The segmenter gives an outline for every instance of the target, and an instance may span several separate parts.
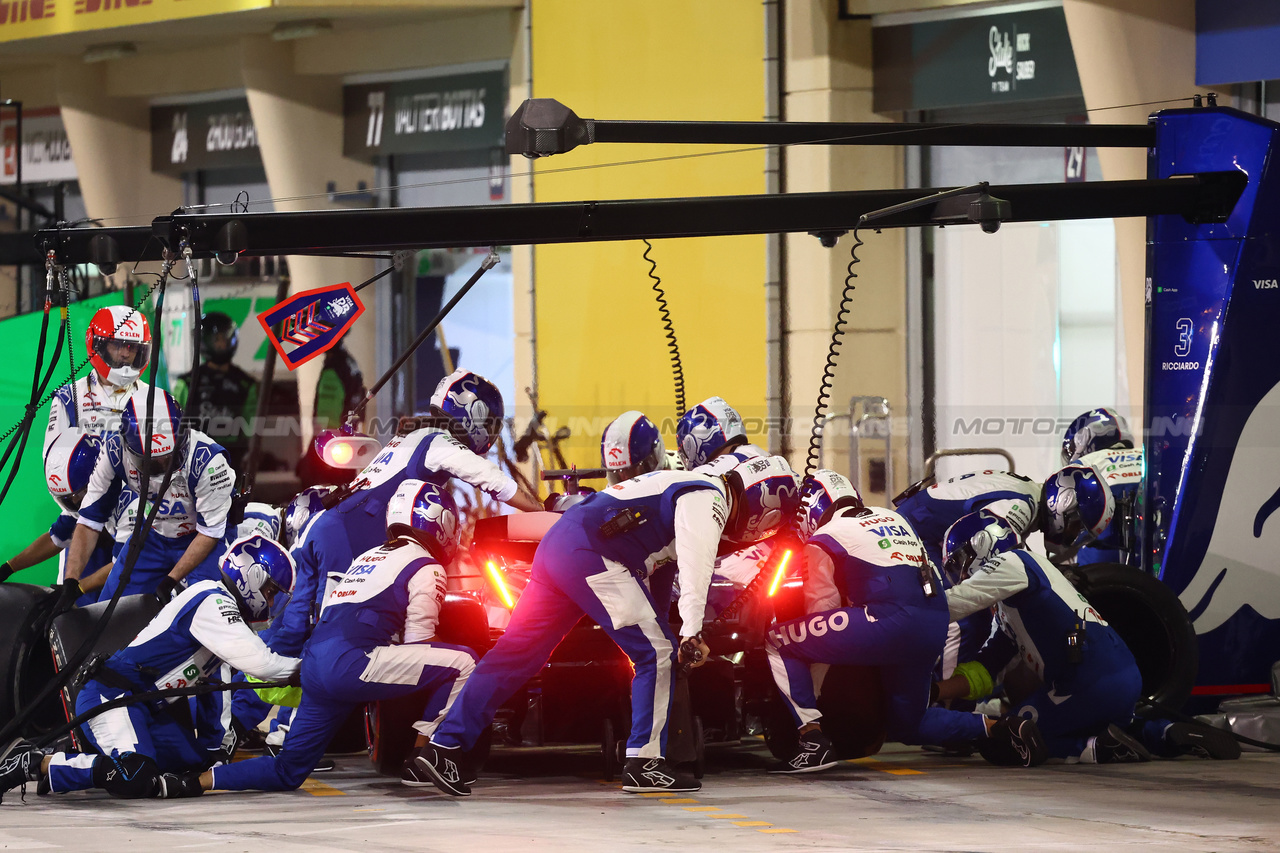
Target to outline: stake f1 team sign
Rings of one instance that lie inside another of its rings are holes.
[[[335,345],[364,311],[364,307],[350,282],[304,291],[257,315],[259,320],[273,346],[291,371]],[[279,325],[279,334],[274,330]]]

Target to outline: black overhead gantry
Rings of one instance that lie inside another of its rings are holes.
[[[40,257],[52,249],[61,264],[95,263],[110,272],[117,264],[157,260],[186,241],[196,256],[232,261],[236,255],[335,255],[415,249],[807,232],[826,238],[874,221],[875,228],[978,223],[993,231],[1003,222],[1147,216],[1177,213],[1191,222],[1224,222],[1248,182],[1245,175],[1229,171],[1177,176],[1168,179],[1052,184],[996,185],[943,190],[916,189],[518,204],[460,207],[306,211],[287,213],[214,213],[177,211],[140,227],[45,229],[34,235]],[[541,99],[524,102],[506,124],[507,151],[535,158],[566,152],[582,144],[613,142],[760,144],[920,144],[990,146],[1027,145],[1054,146],[1151,147],[1155,134],[1151,125],[845,124],[754,122],[613,122],[581,119],[555,101]]]

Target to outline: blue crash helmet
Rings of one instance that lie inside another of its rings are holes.
[[[453,435],[477,454],[485,455],[492,446],[503,428],[504,405],[500,392],[492,382],[470,371],[457,370],[440,380],[430,399],[430,404],[435,413],[452,420],[458,426]]]
[[[386,530],[389,538],[410,537],[429,551],[439,563],[447,568],[453,561],[459,548],[460,518],[455,502],[448,492],[429,482],[411,479],[403,481],[388,502],[386,513]]]
[[[968,576],[973,565],[998,554],[1018,548],[1021,543],[1018,535],[1005,519],[994,513],[986,510],[980,510],[961,517],[950,526],[944,535],[943,548],[943,568],[955,584]]]
[[[1060,559],[1070,557],[1082,546],[1093,540],[1107,528],[1114,514],[1115,504],[1110,488],[1099,471],[1092,466],[1073,462],[1048,478],[1044,486],[1043,507],[1045,514],[1042,524],[1046,548],[1051,556]]]
[[[677,424],[677,437],[678,451],[686,469],[691,470],[706,463],[726,445],[745,443],[747,438],[742,418],[723,398],[716,396],[705,400],[684,413]]]
[[[849,508],[862,509],[865,505],[858,491],[846,477],[830,469],[821,469],[803,480],[800,492],[800,504],[797,516],[797,529],[802,539],[806,541],[821,527],[829,521],[838,510]]]
[[[1082,414],[1073,421],[1064,434],[1061,456],[1064,465],[1069,464],[1090,453],[1111,448],[1118,445],[1128,448],[1133,448],[1132,434],[1124,417],[1110,408],[1097,408]]]

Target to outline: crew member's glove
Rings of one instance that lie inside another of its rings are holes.
[[[159,779],[160,783],[157,797],[166,799],[177,798],[188,798],[201,796],[203,792],[198,771],[192,771],[181,774],[165,773],[160,775]]]
[[[161,580],[156,589],[155,593],[161,604],[166,604],[175,598],[183,590],[183,584],[166,574]]]
[[[2,564],[0,564],[0,582],[2,582],[13,574],[14,570],[9,561],[6,561]]]
[[[58,598],[54,608],[54,613],[66,612],[74,607],[77,600],[84,594],[77,579],[67,578],[57,589]]]
[[[702,665],[711,652],[700,633],[694,636],[682,638],[680,643],[678,660],[687,669],[691,669]]]
[[[964,698],[971,701],[980,701],[990,695],[994,689],[994,682],[990,673],[984,665],[977,661],[969,661],[956,665],[954,675],[963,676],[969,685],[969,692]]]

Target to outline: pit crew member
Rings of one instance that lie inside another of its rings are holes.
[[[1034,721],[1016,718],[999,719],[929,706],[931,674],[946,637],[949,618],[946,595],[920,541],[901,514],[866,505],[848,479],[831,470],[820,470],[804,481],[798,533],[805,542],[805,595],[807,616],[775,626],[767,633],[766,647],[774,679],[800,731],[797,754],[770,769],[779,773],[807,773],[834,767],[837,761],[831,742],[821,731],[812,664],[872,665],[878,669],[887,698],[887,738],[903,743],[974,744],[994,763],[1031,766],[1044,760],[1045,752]]]
[[[360,555],[329,596],[302,660],[303,695],[279,754],[213,768],[199,777],[202,789],[257,790],[290,790],[298,787],[315,768],[331,738],[355,708],[366,703],[429,690],[422,719],[415,726],[421,747],[445,714],[476,664],[473,650],[434,640],[446,583],[446,568],[456,556],[460,521],[453,500],[437,486],[417,480],[405,480],[389,501],[386,522],[388,542]],[[404,781],[411,786],[431,785],[407,767]]]
[[[1077,461],[1097,468],[1106,480],[1116,503],[1116,511],[1111,524],[1092,542],[1080,549],[1076,556],[1077,565],[1105,562],[1131,563],[1138,557],[1133,527],[1144,471],[1144,450],[1140,447],[1135,448],[1131,433],[1124,417],[1109,408],[1098,408],[1082,414],[1068,428],[1064,436],[1062,454],[1064,465]]]
[[[121,416],[121,432],[107,435],[97,461],[68,551],[66,577],[79,580],[98,536],[125,488],[143,494],[143,444],[151,434],[151,452],[145,478],[149,504],[156,500],[166,472],[173,466],[173,473],[151,530],[145,541],[122,594],[159,591],[165,599],[189,576],[191,581],[219,579],[217,546],[226,532],[235,476],[221,448],[203,433],[182,426],[180,409],[171,395],[157,389],[150,418],[146,410],[148,389],[140,389],[131,396]],[[124,548],[117,557],[100,597],[110,597],[120,583],[128,550]]]
[[[189,686],[197,680],[232,667],[267,681],[287,680],[298,670],[299,660],[273,654],[247,624],[265,614],[277,592],[288,590],[292,581],[287,560],[248,561],[228,560],[223,579],[197,581],[167,604],[129,646],[105,659],[77,694],[77,715],[127,694]],[[85,726],[98,754],[43,753],[28,749],[12,754],[0,768],[0,791],[37,781],[39,793],[60,793],[99,787],[120,798],[172,797],[199,794],[199,786],[183,773],[202,770],[223,754],[206,750],[189,725],[183,725],[166,708],[165,699],[116,707],[93,718]],[[255,538],[237,544],[240,551],[253,552]]]
[[[496,708],[542,667],[563,637],[585,614],[591,617],[631,659],[635,673],[632,683],[632,723],[623,775],[623,791],[696,791],[701,785],[689,774],[671,767],[664,757],[676,662],[696,664],[709,652],[700,635],[714,559],[721,538],[744,544],[768,536],[787,521],[797,502],[796,476],[781,456],[742,462],[722,479],[692,472],[656,471],[613,485],[567,510],[542,539],[535,554],[530,580],[516,605],[505,633],[480,663],[457,701],[414,762],[415,769],[433,780],[442,791],[458,796],[468,796],[474,774],[464,757],[492,721]],[[673,636],[663,607],[656,606],[645,583],[657,567],[672,560],[679,566],[682,640]]]

